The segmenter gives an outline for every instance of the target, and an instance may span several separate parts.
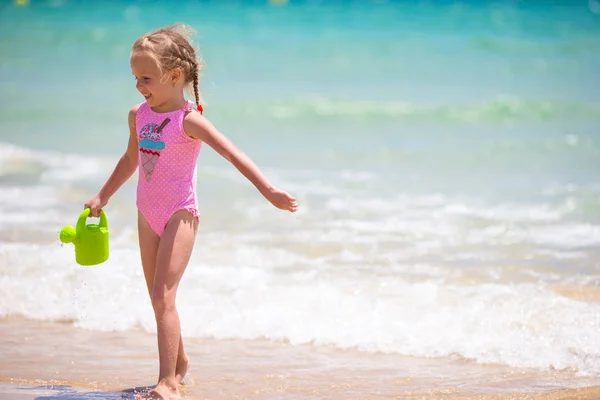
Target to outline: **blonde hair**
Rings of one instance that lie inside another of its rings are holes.
[[[179,23],[168,26],[159,28],[151,32],[145,34],[136,40],[132,46],[132,52],[145,51],[154,57],[159,67],[163,73],[167,73],[177,68],[181,68],[184,78],[185,90],[190,94],[194,95],[197,105],[200,106],[199,81],[200,73],[204,66],[193,44],[191,38],[195,31],[187,25]]]

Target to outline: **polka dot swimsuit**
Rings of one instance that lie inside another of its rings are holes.
[[[171,216],[178,210],[187,210],[198,219],[199,215],[196,195],[197,161],[202,141],[188,137],[183,128],[183,119],[188,112],[196,112],[192,102],[186,101],[185,106],[181,109],[165,113],[154,112],[145,102],[140,106],[136,114],[136,128],[138,140],[139,156],[139,172],[136,203],[139,210],[149,223],[152,229],[161,237]]]

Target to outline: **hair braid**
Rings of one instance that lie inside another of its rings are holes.
[[[197,68],[194,68],[193,75],[193,86],[195,98],[196,102],[199,107],[201,107],[200,103],[199,92],[199,79],[198,72]]]

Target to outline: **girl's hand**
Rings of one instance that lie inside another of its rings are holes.
[[[298,205],[295,198],[286,192],[275,188],[269,191],[265,197],[276,207],[280,209],[292,212],[296,212],[298,208]]]
[[[100,195],[96,195],[91,199],[87,202],[85,203],[84,208],[90,208],[90,216],[98,218],[102,209],[108,202],[108,200],[104,200]]]

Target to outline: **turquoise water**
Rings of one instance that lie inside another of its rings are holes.
[[[594,1],[406,2],[330,1],[294,2],[278,7],[261,2],[110,2],[100,7],[84,2],[54,0],[21,7],[5,1],[0,12],[0,292],[0,316],[18,312],[35,319],[72,319],[90,329],[154,328],[139,267],[135,232],[134,177],[106,207],[111,225],[111,259],[98,269],[76,267],[69,246],[58,247],[55,235],[62,225],[73,223],[84,202],[100,188],[126,146],[128,108],[141,100],[128,66],[129,48],[137,36],[158,26],[182,21],[194,26],[206,65],[201,86],[207,117],[258,163],[273,182],[297,196],[302,210],[292,217],[275,211],[239,173],[206,146],[200,154],[198,191],[202,216],[198,244],[179,298],[185,333],[192,336],[286,339],[293,343],[314,343],[423,356],[458,355],[481,362],[495,362],[521,367],[572,369],[587,375],[600,374],[600,305],[594,300],[600,285],[600,136],[600,15]],[[116,300],[106,305],[106,291]],[[442,339],[434,332],[448,331]]]

